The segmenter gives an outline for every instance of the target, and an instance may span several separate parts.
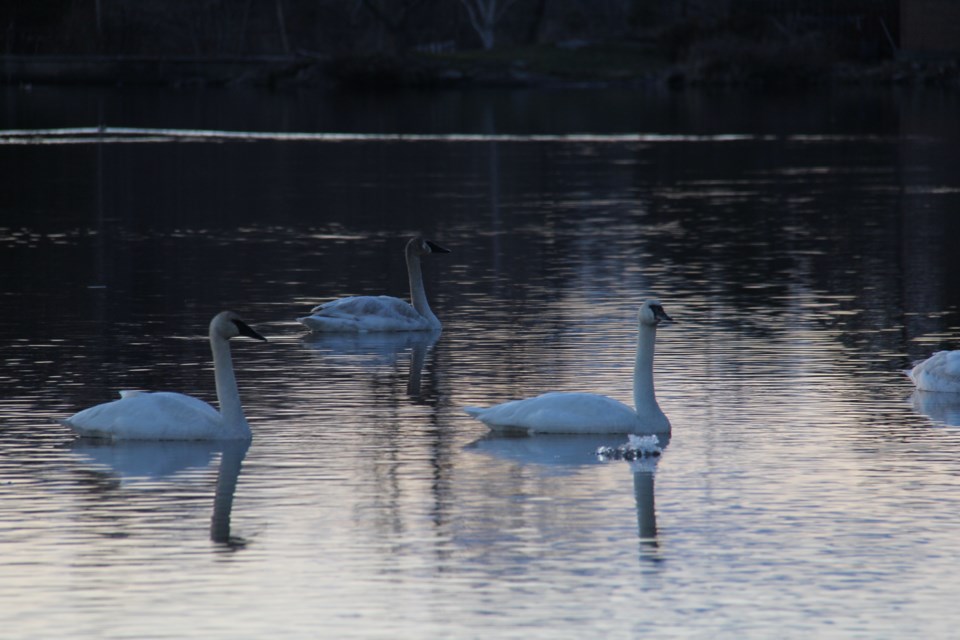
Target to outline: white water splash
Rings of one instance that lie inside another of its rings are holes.
[[[651,457],[659,457],[662,452],[658,437],[654,435],[645,435],[641,436],[629,434],[627,443],[615,447],[601,446],[596,451],[597,456],[601,461],[616,460],[626,460],[631,461]]]

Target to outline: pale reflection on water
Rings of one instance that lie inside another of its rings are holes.
[[[95,145],[0,145],[0,166],[12,176],[2,230],[3,297],[0,426],[0,625],[6,637],[410,637],[949,637],[957,626],[960,431],[953,397],[914,393],[901,369],[939,348],[958,348],[960,308],[957,148],[905,112],[894,131],[883,118],[875,132],[807,121],[803,137],[717,128],[704,139],[660,137],[424,140],[322,139]],[[630,403],[637,306],[655,294],[678,322],[657,332],[657,396],[675,431],[661,458],[637,464],[597,461],[596,447],[622,444],[622,437],[496,438],[461,409],[550,391],[594,391]],[[240,390],[255,437],[248,450],[198,444],[107,445],[76,442],[56,420],[129,388],[177,390],[214,401],[213,373],[204,328],[222,308],[234,308],[271,341],[265,345],[233,344]],[[312,336],[294,321],[320,300],[343,294],[406,294],[401,245],[414,232],[426,232],[453,252],[424,273],[431,305],[445,326],[438,335]]]
[[[179,473],[207,469],[215,453],[220,454],[210,527],[210,540],[232,547],[241,547],[244,543],[243,538],[231,535],[230,515],[243,460],[249,447],[248,442],[107,442],[79,439],[70,443],[70,450],[85,462],[93,463],[93,471],[104,473],[103,484],[114,487],[112,480],[117,479],[122,487],[141,482],[155,485],[159,482],[172,481],[174,475]]]
[[[912,405],[917,412],[927,416],[936,424],[947,426],[960,427],[960,393],[952,393],[915,391],[910,397]]]
[[[626,443],[626,438],[622,436],[555,435],[548,437],[531,437],[498,433],[490,433],[468,445],[467,449],[520,465],[531,465],[544,475],[560,480],[576,473],[578,467],[599,464],[597,450],[604,447],[616,448]],[[613,461],[609,463],[629,470],[633,478],[633,493],[636,503],[638,535],[643,546],[651,550],[658,549],[654,486],[654,474],[660,457],[649,456],[630,461]],[[660,450],[666,449],[670,439],[669,435],[658,436]],[[597,496],[598,501],[604,500],[604,496]],[[658,555],[652,555],[652,559],[659,559]]]
[[[419,398],[421,394],[421,383],[428,350],[440,339],[441,330],[431,331],[390,333],[332,334],[305,333],[302,339],[304,345],[317,351],[322,361],[329,362],[339,370],[346,371],[355,368],[361,369],[388,366],[397,367],[402,356],[408,363],[407,393],[413,398]]]

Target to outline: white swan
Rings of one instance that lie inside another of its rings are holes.
[[[952,351],[939,351],[929,358],[915,365],[907,374],[919,390],[923,391],[944,392],[960,392],[960,350]]]
[[[405,247],[405,252],[412,304],[395,297],[385,296],[353,296],[334,300],[312,308],[311,315],[296,319],[313,332],[360,332],[437,330],[441,328],[441,323],[430,309],[424,289],[420,261],[420,257],[434,253],[451,253],[446,249],[419,236],[411,239]]]
[[[634,398],[636,410],[608,397],[596,394],[552,392],[532,398],[508,402],[487,408],[466,407],[465,411],[495,430],[523,430],[533,433],[613,433],[662,434],[670,432],[670,423],[658,405],[655,397],[653,379],[653,363],[656,328],[662,321],[672,321],[657,300],[647,300],[641,307],[638,314],[639,328],[634,378]]]
[[[249,439],[252,434],[244,415],[236,382],[228,340],[233,337],[244,336],[266,341],[264,337],[251,328],[234,312],[224,311],[213,318],[209,326],[209,336],[214,362],[216,388],[220,408],[219,412],[208,404],[191,396],[170,392],[120,391],[121,399],[88,408],[62,421],[80,436],[122,440],[204,440]]]

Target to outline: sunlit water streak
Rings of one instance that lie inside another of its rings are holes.
[[[818,135],[800,134],[784,136],[730,133],[702,135],[686,134],[640,133],[597,134],[591,133],[545,134],[451,133],[446,134],[313,132],[240,131],[107,127],[77,127],[71,128],[21,130],[0,130],[0,145],[92,144],[187,142],[207,143],[221,141],[328,142],[437,142],[460,143],[495,142],[566,143],[570,144],[603,143],[609,144],[682,142],[686,143],[725,142],[768,142],[779,141],[809,143],[878,142],[890,143],[894,138],[874,135]],[[933,141],[929,137],[913,136],[912,140],[919,143]]]

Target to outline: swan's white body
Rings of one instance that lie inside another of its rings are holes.
[[[226,311],[217,315],[210,323],[210,341],[214,362],[216,386],[220,412],[199,399],[179,393],[167,392],[121,391],[121,399],[98,405],[79,412],[63,421],[80,436],[120,440],[205,440],[250,439],[251,432],[244,415],[236,382],[228,340],[232,337],[243,335],[265,340],[232,312]]]
[[[586,393],[549,392],[533,398],[512,401],[486,408],[467,407],[464,411],[493,428],[505,430],[512,429],[543,433],[596,433],[601,434],[618,433],[638,433],[645,427],[635,411],[625,404],[603,395]],[[669,431],[669,424],[664,418],[666,428],[651,432]]]
[[[508,402],[487,408],[465,407],[466,412],[496,430],[517,430],[535,433],[608,433],[665,434],[670,432],[670,423],[655,399],[652,368],[657,324],[664,320],[671,320],[664,312],[659,302],[652,300],[644,303],[640,309],[637,353],[634,374],[634,398],[636,409],[600,394],[552,392],[532,398]]]
[[[923,391],[946,392],[960,392],[960,350],[941,351],[916,365],[907,373],[918,389]]]
[[[310,316],[298,318],[299,322],[314,332],[351,332],[355,333],[370,332],[428,331],[441,329],[441,323],[432,311],[428,303],[423,283],[420,258],[431,253],[450,253],[446,249],[416,236],[407,243],[405,253],[412,304],[398,298],[389,296],[352,296],[331,301],[313,308]]]

